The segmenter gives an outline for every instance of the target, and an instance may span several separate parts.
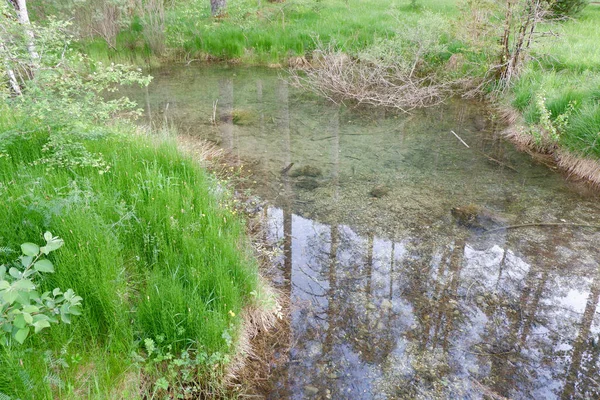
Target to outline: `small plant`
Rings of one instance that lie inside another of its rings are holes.
[[[566,129],[570,116],[574,113],[576,102],[570,101],[565,111],[553,118],[551,112],[546,106],[546,100],[545,93],[541,92],[536,97],[536,103],[540,116],[539,125],[547,135],[547,140],[554,144],[558,143],[561,133]],[[539,133],[533,135],[538,142],[543,142],[543,139]]]
[[[21,247],[22,255],[15,261],[6,265],[0,265],[0,339],[5,345],[9,345],[13,339],[22,345],[33,327],[34,333],[38,333],[45,328],[50,327],[52,323],[59,323],[59,317],[62,322],[67,324],[71,322],[71,315],[80,315],[80,306],[82,298],[69,289],[64,293],[59,287],[39,295],[36,282],[44,273],[54,273],[54,268],[52,262],[46,258],[48,254],[60,248],[64,243],[62,239],[53,236],[50,232],[45,232],[44,237],[46,244],[41,247],[33,243],[23,243]]]
[[[164,336],[158,336],[155,340],[151,338],[144,339],[142,351],[133,353],[134,360],[143,365],[146,372],[155,376],[151,397],[167,395],[171,398],[199,398],[205,389],[202,379],[211,374],[218,374],[221,366],[229,363],[229,357],[219,352],[214,353],[210,355],[204,351],[188,349],[182,351],[179,355],[173,354],[171,345],[164,345]]]

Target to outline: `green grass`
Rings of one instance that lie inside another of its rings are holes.
[[[251,301],[250,292],[257,289],[257,271],[244,238],[244,226],[229,208],[226,193],[221,194],[214,182],[195,162],[182,155],[173,143],[155,143],[146,136],[111,134],[101,138],[84,140],[84,145],[95,154],[100,154],[111,167],[104,175],[92,167],[52,167],[34,162],[43,156],[42,147],[48,139],[48,132],[36,131],[34,126],[24,125],[4,110],[0,112],[1,151],[0,164],[0,194],[3,200],[0,210],[0,244],[17,250],[22,242],[42,242],[42,233],[47,230],[65,239],[65,246],[51,255],[56,271],[43,282],[44,288],[72,288],[83,297],[83,313],[69,325],[58,325],[30,339],[22,346],[0,349],[0,392],[16,398],[128,398],[139,393],[139,367],[130,355],[132,351],[139,351],[139,341],[163,337],[163,346],[171,346],[173,353],[188,348],[227,355],[233,352],[223,335],[225,331],[235,337],[240,318],[230,316],[230,310],[237,315]],[[13,258],[14,254],[0,254],[0,262]]]
[[[458,14],[456,2],[451,0],[421,0],[417,9],[412,9],[408,0],[381,1],[375,0],[287,0],[282,3],[270,3],[266,1],[246,0],[229,1],[225,17],[217,19],[210,17],[209,1],[175,2],[166,11],[167,47],[171,49],[171,56],[194,58],[209,56],[219,59],[238,59],[248,63],[268,64],[285,62],[290,57],[303,56],[313,50],[317,41],[324,43],[335,43],[342,51],[355,52],[363,49],[379,38],[392,37],[398,24],[396,16],[419,14],[426,10],[442,13],[450,19]],[[99,41],[83,43],[84,50],[97,57],[123,59],[128,53],[136,57],[149,54],[137,22],[117,37],[117,45],[113,50]]]
[[[534,49],[535,60],[529,64],[513,88],[511,96],[512,106],[522,112],[526,123],[534,128],[539,121],[541,114],[535,100],[540,96],[546,97],[545,106],[554,118],[566,113],[570,103],[574,109],[569,118],[566,128],[560,133],[559,146],[581,156],[600,159],[600,53],[597,47],[597,43],[600,36],[600,7],[590,4],[579,18],[561,23],[552,24],[546,28],[560,32],[560,37],[539,42]]]

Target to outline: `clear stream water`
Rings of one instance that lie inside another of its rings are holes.
[[[599,353],[600,229],[549,226],[497,229],[504,226],[529,223],[573,223],[600,224],[599,196],[519,152],[499,137],[500,127],[481,104],[452,99],[442,106],[401,115],[375,109],[350,109],[292,88],[273,70],[217,67],[177,66],[150,72],[155,78],[148,89],[134,95],[152,122],[174,124],[183,134],[212,141],[241,158],[253,171],[253,193],[269,202],[263,211],[268,218],[267,239],[280,249],[278,286],[291,297],[291,326],[287,335],[290,351],[280,351],[273,360],[267,399],[329,398],[334,399],[583,399],[600,398]],[[219,125],[210,124],[214,105]],[[471,148],[465,147],[450,131],[456,132]]]

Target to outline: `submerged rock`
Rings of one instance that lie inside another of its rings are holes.
[[[380,198],[385,196],[390,193],[390,189],[388,186],[384,185],[378,185],[374,187],[373,187],[369,193],[371,197]]]
[[[297,181],[296,184],[297,187],[302,189],[309,190],[313,190],[320,186],[318,181],[316,179],[308,177]]]
[[[501,216],[488,209],[475,205],[472,204],[464,206],[451,208],[451,213],[460,225],[473,229],[488,230],[498,228],[506,225],[506,220]]]
[[[305,166],[297,168],[292,170],[288,175],[292,177],[302,177],[300,176],[308,177],[312,177],[314,178],[322,176],[322,171],[317,167],[309,165],[305,165]]]
[[[306,385],[304,388],[304,389],[307,394],[311,394],[314,395],[318,393],[319,391],[319,389],[315,387],[310,385]]]

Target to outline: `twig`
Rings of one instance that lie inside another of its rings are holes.
[[[290,169],[291,169],[294,164],[293,162],[291,163],[287,166],[281,170],[281,174],[283,175],[287,174]]]
[[[470,146],[459,136],[452,130],[450,132],[458,139],[459,139],[462,144],[468,148],[470,148]]]
[[[496,163],[510,169],[515,172],[518,172],[515,168],[496,159],[478,150],[473,149],[475,152],[487,158],[487,159]],[[470,146],[460,137],[452,130],[450,132],[457,138],[468,148],[470,148]]]
[[[525,227],[554,227],[558,226],[569,227],[584,227],[591,228],[600,229],[600,225],[594,225],[574,223],[529,223],[525,224],[512,225],[498,228],[485,231],[483,234],[491,233],[503,230],[520,228]]]

